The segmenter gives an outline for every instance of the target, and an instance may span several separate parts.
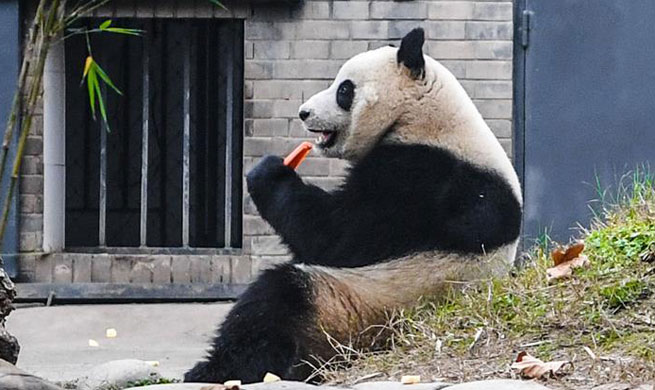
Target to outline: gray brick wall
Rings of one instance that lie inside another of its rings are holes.
[[[245,19],[245,120],[244,165],[247,172],[263,154],[285,155],[307,136],[296,116],[298,106],[313,94],[328,86],[344,60],[362,51],[397,42],[411,27],[422,26],[426,31],[426,52],[441,61],[458,77],[507,151],[511,152],[512,80],[512,1],[338,1],[305,1],[302,6],[276,5],[249,5],[245,2],[225,1],[229,11],[211,6],[207,0],[184,1],[178,0],[115,0],[97,12],[97,16],[116,17],[235,17]],[[23,167],[21,186],[21,250],[26,253],[21,262],[21,272],[24,280],[45,281],[113,281],[134,282],[247,281],[260,270],[290,258],[268,224],[259,217],[249,197],[244,194],[244,247],[242,256],[215,256],[207,263],[205,257],[163,256],[56,255],[40,256],[42,221],[42,118],[37,118],[28,146],[29,155]],[[339,186],[347,166],[346,162],[311,156],[298,171],[308,181],[329,189]]]

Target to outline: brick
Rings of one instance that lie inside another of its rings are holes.
[[[268,4],[266,7],[255,7],[250,18],[251,20],[256,21],[260,20],[265,21],[291,21],[291,10],[289,6],[280,2]]]
[[[433,1],[428,4],[428,19],[439,20],[449,19],[456,20],[467,20],[473,18],[475,3],[468,1]]]
[[[281,264],[287,262],[291,260],[291,256],[252,256],[252,269],[253,277],[257,276],[263,271],[271,268],[276,265]]]
[[[32,123],[29,134],[33,136],[38,136],[43,135],[43,114],[37,114],[35,113],[32,118]]]
[[[254,42],[246,42],[244,46],[244,54],[246,59],[253,59],[254,57]]]
[[[466,22],[466,32],[465,37],[466,39],[481,40],[511,40],[513,36],[513,22]]]
[[[129,256],[114,256],[113,259],[111,269],[111,283],[130,283],[130,276],[133,264],[133,258]]]
[[[423,19],[427,17],[427,3],[421,1],[415,2],[391,2],[376,1],[372,2],[371,1],[370,14],[371,19]]]
[[[91,276],[92,282],[107,283],[111,281],[111,271],[112,261],[107,254],[99,254],[97,255],[92,255],[91,262],[92,263],[91,270]]]
[[[43,165],[42,158],[39,152],[38,155],[24,155],[23,160],[21,166],[21,175],[43,175]]]
[[[255,80],[253,83],[253,99],[300,99],[302,96],[301,82],[292,80]]]
[[[55,260],[52,279],[53,283],[71,283],[73,279],[73,272],[72,259],[60,254],[55,256]]]
[[[368,50],[374,50],[379,48],[388,46],[393,45],[398,48],[397,42],[394,40],[384,40],[380,41],[374,40],[376,41],[369,41],[368,48]]]
[[[489,3],[479,2],[474,5],[473,15],[472,18],[476,20],[487,20],[508,21],[512,21],[513,13],[513,6],[512,2],[502,2],[504,3],[494,2]]]
[[[245,33],[247,40],[274,40],[293,39],[296,35],[297,23],[284,22],[254,21],[246,20]]]
[[[467,22],[459,21],[432,21],[425,24],[426,30],[427,39],[437,40],[458,39],[465,39]]]
[[[433,41],[428,43],[428,52],[438,58],[449,59],[512,59],[512,41]]]
[[[330,41],[324,41],[312,40],[310,41],[296,41],[291,43],[291,53],[290,57],[300,59],[325,59],[329,58],[329,49]]]
[[[41,232],[43,228],[43,216],[38,214],[22,214],[20,220],[20,232]]]
[[[23,214],[38,214],[42,213],[43,209],[42,195],[24,194],[26,195],[20,194],[20,212]]]
[[[473,100],[476,106],[482,115],[486,119],[508,119],[512,117],[512,100],[503,100],[495,99],[493,100]]]
[[[369,19],[369,2],[341,1],[334,1],[333,4],[333,18],[342,20],[353,19]]]
[[[29,156],[41,155],[43,152],[43,140],[41,136],[28,136],[25,143],[24,155]]]
[[[34,252],[41,248],[40,247],[36,232],[21,232],[19,239],[19,248],[20,252]]]
[[[317,137],[315,135],[307,131],[299,119],[294,119],[290,121],[289,130],[289,136],[293,138],[298,138],[310,141]]]
[[[500,139],[499,141],[504,150],[508,156],[509,157],[511,158],[513,154],[513,144],[511,139]]]
[[[288,59],[290,56],[290,45],[288,41],[255,41],[254,44],[254,57],[257,59]]]
[[[174,256],[171,264],[172,282],[177,284],[186,283],[190,283],[191,279],[191,261],[189,256]]]
[[[39,195],[43,193],[43,175],[22,175],[19,184],[19,190],[21,194],[32,194]]]
[[[285,155],[294,149],[297,145],[297,140],[280,137],[268,138],[253,137],[244,139],[244,156],[262,156],[270,154],[282,156]]]
[[[214,5],[210,1],[206,0],[196,0],[193,11],[193,16],[197,18],[211,18],[213,15],[213,9]]]
[[[130,276],[129,277],[130,283],[152,283],[152,277],[153,275],[151,262],[143,256],[139,256],[136,260],[130,272]]]
[[[167,18],[165,17],[171,18],[175,16],[175,0],[160,0],[155,3],[154,7],[154,11],[155,17],[162,17]]]
[[[466,69],[468,61],[454,60],[441,60],[440,63],[448,69],[453,75],[459,79],[466,78]],[[439,53],[428,53],[434,57]]]
[[[466,78],[473,79],[501,79],[512,80],[512,61],[474,61],[466,64]]]
[[[388,22],[388,28],[387,39],[400,39],[408,33],[419,25],[415,20],[393,20]],[[397,47],[400,45],[396,42],[395,45]]]
[[[296,38],[301,39],[314,39],[321,40],[344,39],[350,38],[350,26],[348,22],[342,21],[306,21],[297,25]]]
[[[18,268],[19,274],[29,276],[28,278],[20,278],[16,281],[20,282],[23,281],[33,281],[36,270],[36,263],[40,256],[32,254],[21,254],[18,259]]]
[[[190,275],[191,283],[212,283],[211,266],[211,256],[209,255],[206,256],[199,255],[195,256],[190,256]]]
[[[331,59],[348,59],[359,53],[366,51],[368,48],[368,41],[331,41]]]
[[[251,259],[247,256],[232,256],[230,259],[230,282],[236,284],[242,284],[249,283],[252,278],[252,266]]]
[[[351,37],[354,39],[386,39],[388,32],[388,27],[389,23],[386,21],[354,21],[351,25]]]
[[[288,254],[288,250],[286,246],[280,242],[279,237],[275,236],[257,236],[252,239],[252,250],[254,255],[283,255]]]
[[[330,19],[330,2],[326,1],[306,1],[299,5],[297,9],[292,10],[292,19]],[[335,17],[337,19],[341,18]]]
[[[499,138],[512,138],[512,124],[511,120],[487,120],[486,122],[491,129],[495,136]]]
[[[152,261],[152,282],[156,284],[167,284],[171,283],[171,261],[172,257],[167,255],[157,255]]]
[[[54,261],[54,255],[47,255],[36,259],[35,270],[35,282],[42,283],[51,283],[53,279]]]
[[[252,135],[257,136],[286,136],[288,133],[288,119],[255,119],[250,122],[252,122],[252,128],[253,132]]]
[[[274,229],[262,218],[258,216],[244,216],[243,220],[244,226],[244,231],[251,235],[270,235],[275,234]]]
[[[194,15],[195,9],[194,11],[195,6],[194,2],[190,1],[184,1],[182,2],[177,2],[175,12],[176,17],[179,18],[192,18],[196,15]]]
[[[273,62],[269,61],[259,61],[251,60],[245,62],[244,67],[244,73],[246,79],[271,79],[273,72]]]
[[[136,12],[136,17],[139,18],[150,18],[154,17],[154,7],[152,3],[150,3],[139,1],[138,3],[137,1]]]
[[[115,2],[115,10],[112,17],[135,17],[136,13],[136,6],[133,1],[122,1],[120,2]]]
[[[251,118],[295,118],[298,114],[298,107],[303,103],[299,100],[251,100],[246,102],[245,109],[246,117]]]
[[[510,99],[512,98],[512,82],[509,80],[461,80],[462,84],[472,98],[491,99],[505,98]]]
[[[211,267],[211,282],[216,283],[230,283],[231,261],[229,256],[219,255],[212,256],[210,261]]]
[[[247,99],[251,99],[253,98],[254,90],[253,92],[254,87],[254,83],[255,81],[246,80],[244,84],[244,98]]]
[[[335,77],[342,64],[342,61],[324,60],[289,60],[287,61],[276,61],[273,65],[272,77],[280,79],[326,79],[330,80]]]
[[[67,256],[71,257],[73,264],[73,283],[86,283],[92,281],[92,259],[90,255],[82,254],[68,254]]]

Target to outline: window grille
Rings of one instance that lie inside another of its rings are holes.
[[[86,87],[80,85],[86,51],[85,36],[75,36],[65,41],[66,73],[66,188],[65,244],[67,249],[84,248],[239,248],[241,244],[242,216],[243,25],[243,20],[175,19],[117,19],[113,24],[145,30],[142,37],[132,37],[115,34],[95,34],[91,36],[95,58],[123,93],[121,97],[109,89],[104,93],[109,119],[109,128],[92,118]],[[85,19],[79,23],[97,27],[104,19]]]

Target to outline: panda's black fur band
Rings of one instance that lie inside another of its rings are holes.
[[[453,154],[441,148],[422,145],[380,145],[373,150],[351,169],[344,185],[337,191],[330,193],[302,181],[293,170],[286,167],[278,157],[266,157],[247,177],[249,191],[262,217],[268,221],[292,251],[296,262],[342,267],[361,266],[419,251],[438,250],[465,253],[481,253],[495,249],[516,239],[520,231],[521,206],[508,183],[497,174],[456,158]]]
[[[482,253],[512,242],[518,238],[522,207],[507,182],[497,174],[459,159],[450,152],[432,145],[378,145],[352,168],[343,186],[337,191],[330,193],[302,181],[295,171],[285,166],[279,157],[267,156],[247,175],[248,189],[260,213],[275,229],[294,254],[293,263],[304,263],[338,267],[358,267],[392,259],[409,253],[437,249],[465,253]],[[293,264],[286,264],[264,272],[241,297],[222,325],[206,361],[197,364],[185,377],[185,381],[221,382],[236,378],[249,382],[259,381],[267,371],[288,379],[304,379],[307,373],[297,364],[307,356],[306,346],[310,344],[307,333],[315,315],[312,278]]]

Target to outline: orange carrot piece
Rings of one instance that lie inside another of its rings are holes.
[[[313,147],[312,143],[305,141],[293,150],[284,160],[284,165],[285,165],[293,169],[297,169],[297,168],[304,160],[312,149]]]

